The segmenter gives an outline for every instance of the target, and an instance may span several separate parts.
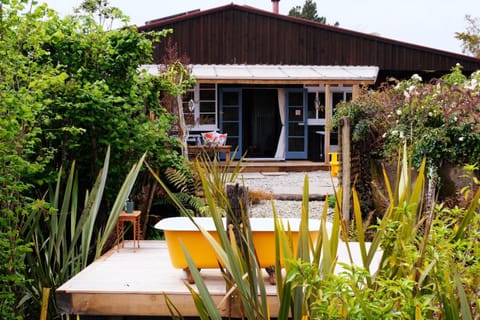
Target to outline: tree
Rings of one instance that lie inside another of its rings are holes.
[[[455,38],[462,41],[463,53],[469,54],[478,58],[480,58],[480,22],[478,17],[474,17],[470,15],[466,15],[465,19],[467,23],[467,28],[466,32],[455,32]]]
[[[103,28],[113,17],[123,17],[118,11],[108,9],[106,1],[89,1],[91,10],[60,19],[56,13],[45,5],[36,6],[35,1],[20,0],[0,1],[0,258],[0,319],[37,318],[39,292],[32,290],[31,282],[40,287],[49,285],[34,277],[36,264],[24,264],[32,238],[28,217],[38,212],[47,221],[56,211],[45,201],[49,183],[55,182],[58,168],[68,168],[75,161],[79,177],[78,195],[86,197],[104,161],[109,145],[112,152],[104,200],[100,212],[105,215],[112,208],[112,202],[131,166],[147,151],[149,164],[162,168],[178,163],[180,149],[177,140],[166,135],[174,118],[160,106],[160,91],[168,89],[169,83],[161,78],[149,76],[138,69],[140,65],[149,63],[152,58],[153,43],[160,40],[165,33],[139,33],[136,28],[125,25],[119,29]],[[99,216],[94,228],[101,229],[106,219]],[[138,193],[147,194],[145,186],[140,184]],[[78,210],[82,210],[85,202],[78,198]],[[44,250],[40,245],[36,250]]]
[[[190,62],[189,56],[185,55],[180,56],[178,50],[178,45],[169,38],[166,49],[166,53],[162,58],[162,65],[159,69],[162,78],[168,85],[169,90],[166,91],[162,99],[162,103],[169,112],[177,118],[172,129],[175,128],[175,132],[172,134],[177,134],[182,147],[182,155],[188,160],[188,154],[187,141],[189,134],[189,130],[185,116],[182,97],[186,92],[190,88],[193,86],[195,81],[191,74],[191,70],[186,67]]]
[[[55,85],[44,87],[43,96],[50,101],[49,108],[42,113],[42,117],[49,120],[42,124],[46,131],[42,138],[42,144],[53,146],[57,149],[51,168],[67,167],[76,160],[78,171],[82,172],[79,183],[82,191],[91,186],[102,163],[108,145],[112,149],[112,158],[106,192],[106,210],[129,167],[147,150],[150,165],[162,166],[175,161],[178,142],[165,134],[170,128],[172,117],[160,106],[159,92],[163,86],[170,86],[166,81],[143,74],[139,70],[140,65],[151,63],[153,42],[161,39],[165,33],[139,33],[135,27],[124,25],[121,29],[107,30],[95,20],[99,16],[112,11],[105,9],[106,2],[102,1],[102,7],[86,7],[90,10],[101,10],[84,12],[80,10],[77,15],[62,19],[50,19],[45,22],[52,39],[42,45],[49,53],[43,63],[57,66],[64,76],[64,81]],[[99,21],[107,21],[102,17]],[[151,121],[151,114],[155,120]]]
[[[62,81],[62,75],[54,66],[41,63],[47,53],[41,46],[49,37],[40,18],[52,13],[42,6],[27,11],[22,1],[7,1],[0,5],[0,178],[0,319],[17,319],[23,312],[21,302],[29,282],[26,274],[28,269],[23,260],[26,253],[30,250],[30,246],[20,232],[21,225],[25,222],[25,217],[41,204],[29,195],[35,186],[25,176],[32,176],[42,172],[51,158],[51,148],[40,147],[40,138],[42,134],[41,123],[39,116],[49,104],[43,97],[40,82],[47,86]],[[36,152],[42,148],[41,154]]]
[[[312,0],[305,0],[303,7],[299,6],[296,6],[291,9],[290,10],[288,15],[291,16],[302,18],[318,22],[325,24],[327,23],[327,21],[326,17],[322,16],[318,16],[317,8],[317,4]],[[334,26],[339,26],[339,22],[335,22]]]

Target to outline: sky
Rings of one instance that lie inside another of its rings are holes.
[[[462,53],[461,42],[454,37],[456,32],[465,32],[467,28],[465,14],[480,18],[480,0],[360,0],[316,0],[318,15],[327,17],[327,23],[333,24],[338,21],[343,28],[369,34],[373,34],[392,39],[456,53]],[[147,21],[197,9],[204,10],[233,3],[240,5],[246,5],[269,11],[273,10],[270,0],[109,0],[110,5],[117,7],[130,17],[131,24],[142,25]],[[72,8],[79,6],[82,0],[39,0],[40,3],[45,2],[63,16],[72,12]],[[281,14],[287,15],[291,8],[303,4],[306,0],[281,0],[279,4]]]

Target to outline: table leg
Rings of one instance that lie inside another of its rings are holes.
[[[117,246],[117,250],[118,252],[121,245],[122,245],[123,248],[124,230],[124,226],[122,221],[118,221],[116,225],[116,232]]]
[[[140,233],[141,228],[141,224],[140,215],[137,220],[138,220],[137,223],[137,231],[136,229],[137,237],[137,247],[140,248],[140,237],[141,231]]]
[[[132,222],[133,232],[133,247],[135,250],[136,246],[136,226],[137,222],[136,224],[136,219]]]

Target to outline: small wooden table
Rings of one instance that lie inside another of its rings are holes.
[[[207,153],[211,152],[218,153],[225,153],[225,159],[226,161],[230,161],[230,155],[231,145],[212,146],[202,145],[189,145],[188,148],[188,152],[189,154],[193,154],[197,156],[203,152]]]
[[[132,223],[133,229],[133,248],[139,248],[139,240],[141,232],[140,228],[141,228],[140,218],[141,212],[140,210],[136,210],[131,213],[128,213],[124,211],[121,212],[118,218],[116,226],[117,252],[120,246],[124,247],[124,222],[128,222]]]

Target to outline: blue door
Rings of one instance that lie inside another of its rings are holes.
[[[242,90],[239,88],[221,88],[220,93],[220,128],[223,133],[227,133],[227,144],[232,146],[232,151],[236,150],[238,146],[238,152],[234,155],[237,160],[241,157],[242,143]]]
[[[297,89],[287,89],[286,94],[286,159],[307,159],[307,97],[306,90],[302,88]]]

